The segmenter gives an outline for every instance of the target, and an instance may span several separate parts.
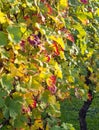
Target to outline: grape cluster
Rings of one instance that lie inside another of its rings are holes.
[[[35,47],[37,47],[41,42],[38,36],[34,34],[31,34],[27,39],[30,44]]]
[[[88,0],[82,0],[80,1],[84,4],[88,4]]]

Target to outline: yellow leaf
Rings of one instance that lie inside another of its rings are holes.
[[[43,121],[40,119],[36,119],[38,120],[35,120],[34,124],[31,128],[32,130],[36,130],[41,129],[43,130]]]
[[[62,28],[65,26],[65,22],[63,18],[54,17],[54,16],[48,14],[48,15],[56,24],[57,29],[61,29]]]
[[[4,13],[0,11],[0,23],[2,24],[6,22],[6,18]]]
[[[47,122],[46,129],[46,130],[50,130],[48,123]]]
[[[55,104],[56,102],[56,98],[53,94],[53,96],[49,96],[49,101],[47,101],[51,104]]]
[[[60,23],[60,20],[58,18],[48,14],[49,17],[56,23]]]
[[[9,67],[10,67],[11,74],[13,77],[16,76],[17,70],[15,66],[13,65],[15,64],[10,63]]]
[[[18,44],[17,43],[14,47],[15,50],[20,50],[20,45]]]
[[[94,12],[99,16],[99,8],[97,8],[98,9]]]
[[[78,30],[79,34],[76,36],[79,38],[85,37],[86,36],[86,32],[83,27],[82,27],[80,23],[76,23],[78,24],[73,26],[73,27]]]
[[[6,20],[9,25],[13,24],[13,23],[8,17]]]
[[[84,85],[84,89],[89,90],[89,85],[88,87],[85,83]]]
[[[50,39],[56,41],[64,50],[65,48],[65,47],[63,39],[61,37],[57,37],[52,35],[52,36],[49,37]]]
[[[20,28],[22,33],[24,33],[26,30],[26,25],[24,24],[20,26],[22,27]]]
[[[68,0],[60,0],[59,3],[59,8],[62,9],[66,9],[68,6]]]
[[[25,83],[28,82],[30,78],[31,77],[26,75],[25,76],[24,75],[22,79]]]
[[[72,76],[68,76],[67,80],[68,78],[68,82],[73,83],[74,81],[73,77]]]
[[[89,59],[93,54],[93,49],[90,49],[89,54],[88,52],[87,56]]]
[[[25,8],[27,7],[27,6],[24,2],[21,6]]]
[[[9,66],[11,73],[11,74],[13,77],[17,76],[21,77],[24,76],[25,70],[24,69],[24,65],[21,64],[19,68],[15,68],[17,67],[12,63],[11,62]]]
[[[1,111],[0,113],[0,119],[4,118],[3,117],[3,113]]]
[[[62,73],[62,71],[58,64],[56,62],[55,67],[55,75],[58,75],[56,76],[62,79],[63,78]]]
[[[50,75],[49,71],[48,73],[48,68],[40,67],[39,68],[39,72],[40,70],[39,77],[39,82],[41,80],[42,82],[42,79],[47,79]]]
[[[92,67],[88,66],[89,71],[92,73],[93,71]]]
[[[63,51],[60,51],[60,58],[62,59],[66,59],[66,58]]]
[[[70,92],[66,92],[65,94],[65,98],[71,97],[70,96]]]
[[[65,93],[63,92],[60,91],[62,90],[58,90],[57,93],[58,98],[62,100],[66,99],[65,98]]]

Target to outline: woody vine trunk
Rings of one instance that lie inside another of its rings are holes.
[[[92,91],[90,88],[88,92],[88,97],[87,101],[85,101],[79,112],[79,118],[80,126],[80,130],[88,130],[87,127],[86,119],[86,115],[91,104],[92,104],[93,96]],[[85,78],[86,80],[85,81],[86,85],[90,86],[91,84],[92,86],[92,82],[89,78],[91,74],[89,70],[88,71],[87,76]]]

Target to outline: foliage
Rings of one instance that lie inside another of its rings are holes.
[[[99,19],[99,4],[98,0],[82,1],[78,0],[56,0],[49,1],[43,0],[0,0],[0,125],[0,129],[19,129],[23,130],[34,129],[32,130],[41,129],[68,129],[73,130],[72,125],[62,123],[58,120],[61,114],[60,111],[60,100],[62,101],[70,97],[71,91],[74,90],[77,97],[86,100],[91,98],[88,95],[88,90],[92,89],[93,93],[99,92],[99,74],[98,76],[99,68],[99,37],[98,39],[99,31],[98,23]],[[93,84],[87,86],[85,82],[85,78],[87,74],[88,69],[91,73],[90,79]],[[55,122],[54,126],[50,124],[50,120],[52,117]]]

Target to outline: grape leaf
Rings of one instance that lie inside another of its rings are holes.
[[[7,44],[7,35],[2,31],[0,31],[0,46],[8,45]]]
[[[8,35],[8,37],[11,42],[18,43],[20,42],[22,35],[22,33],[20,27],[18,26],[13,25],[13,27],[11,24],[10,27],[9,25],[7,29]]]

